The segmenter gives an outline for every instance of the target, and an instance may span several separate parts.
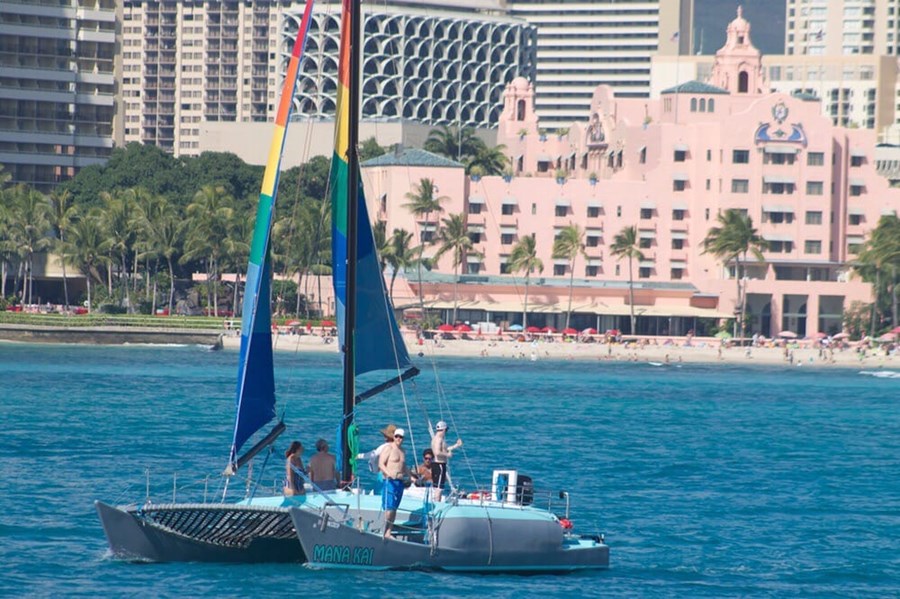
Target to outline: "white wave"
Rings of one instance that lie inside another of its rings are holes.
[[[900,372],[896,371],[882,370],[877,371],[861,371],[857,373],[865,376],[870,376],[878,378],[900,378]]]

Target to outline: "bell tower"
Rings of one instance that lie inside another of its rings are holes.
[[[765,93],[765,74],[762,66],[761,53],[752,43],[750,36],[751,27],[749,22],[742,17],[742,7],[738,6],[737,11],[737,16],[727,27],[727,36],[725,45],[717,51],[714,65],[708,82],[713,85],[728,90],[731,94],[740,95],[753,95]]]

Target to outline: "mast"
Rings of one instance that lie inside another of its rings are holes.
[[[345,481],[349,481],[352,474],[350,453],[348,439],[348,429],[352,423],[355,404],[355,338],[357,307],[356,289],[357,285],[357,243],[359,184],[359,157],[358,152],[361,55],[361,19],[360,0],[349,0],[350,56],[350,65],[348,86],[349,96],[349,128],[347,157],[348,163],[347,183],[348,187],[347,230],[347,245],[345,325],[343,372],[343,415],[341,423],[341,472]]]

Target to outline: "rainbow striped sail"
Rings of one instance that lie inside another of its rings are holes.
[[[354,334],[355,348],[354,371],[356,375],[379,370],[400,370],[411,366],[409,355],[398,328],[379,265],[373,235],[361,182],[358,195],[358,231],[348,231],[348,204],[350,196],[348,186],[348,155],[351,120],[350,116],[350,59],[351,45],[350,18],[351,0],[343,0],[341,21],[342,27],[339,67],[339,84],[337,96],[335,145],[330,174],[332,228],[333,281],[340,343],[343,348],[346,334]],[[356,331],[345,331],[345,308],[347,300],[347,244],[349,236],[355,234],[357,241]]]
[[[241,343],[236,398],[236,414],[230,464],[236,464],[237,453],[245,442],[275,416],[275,394],[271,329],[271,282],[270,235],[275,212],[275,206],[282,154],[297,80],[312,11],[314,0],[307,0],[287,70],[275,122],[275,127],[261,189],[250,253],[242,315]]]

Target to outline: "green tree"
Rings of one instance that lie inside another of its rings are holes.
[[[77,217],[78,210],[72,203],[71,193],[67,190],[63,189],[61,190],[57,189],[49,196],[50,206],[50,221],[55,233],[56,244],[55,244],[57,251],[65,245],[65,238],[67,232]],[[69,299],[66,268],[66,264],[65,260],[61,260],[63,280],[64,298],[64,302],[67,310],[69,305]]]
[[[580,255],[586,257],[584,240],[585,232],[576,224],[570,224],[561,230],[554,241],[552,256],[555,259],[567,259],[569,263],[570,278],[569,287],[568,307],[565,324],[565,328],[569,328],[572,308],[573,291],[574,283],[575,262]]]
[[[372,136],[362,142],[359,150],[359,158],[360,162],[364,162],[368,160],[382,155],[388,152],[389,149],[378,144],[377,139],[373,136]]]
[[[513,248],[509,257],[508,266],[512,272],[525,272],[525,282],[522,329],[527,328],[528,300],[530,277],[533,272],[541,273],[544,267],[543,262],[537,257],[536,240],[536,234],[523,236]]]
[[[614,238],[613,243],[610,247],[610,252],[619,260],[626,258],[628,259],[630,320],[631,334],[636,334],[636,320],[634,312],[633,269],[633,261],[636,259],[640,261],[644,259],[644,255],[640,250],[638,242],[637,229],[633,225],[622,229]]]
[[[443,225],[437,242],[438,248],[433,258],[436,263],[444,255],[450,253],[454,269],[454,304],[452,321],[456,322],[458,307],[458,295],[459,269],[461,265],[466,263],[467,254],[480,255],[475,249],[471,238],[468,233],[464,214],[452,214],[443,219]]]
[[[443,212],[442,202],[449,199],[447,196],[436,196],[437,190],[432,179],[421,178],[418,184],[413,187],[413,191],[407,193],[405,197],[410,201],[402,206],[407,208],[416,219],[418,224],[419,219],[424,221],[426,227],[430,225],[430,214]],[[417,272],[420,306],[423,305],[422,270],[423,261],[419,260],[417,267]],[[419,242],[423,245],[433,240],[430,236],[426,236],[424,230],[419,230]]]
[[[50,208],[46,198],[39,192],[21,184],[13,188],[8,195],[8,200],[11,200],[9,223],[10,238],[24,268],[23,279],[23,297],[28,304],[33,303],[33,277],[34,255],[49,248],[51,244],[49,233],[51,229]]]
[[[118,277],[125,305],[130,313],[134,310],[129,289],[129,278],[131,271],[129,264],[129,259],[134,259],[135,246],[141,225],[135,187],[125,190],[119,190],[113,193],[101,192],[101,199],[103,203],[101,223],[109,240],[108,246],[111,256],[119,271]],[[111,277],[111,263],[108,276]]]
[[[898,285],[897,274],[900,269],[900,219],[895,215],[886,215],[881,217],[876,228],[871,231],[854,265],[854,269],[863,279],[873,284],[873,300],[870,313],[869,334],[874,337],[877,331],[878,315],[880,306],[890,306],[892,326],[896,327],[898,320]]]
[[[102,278],[98,270],[99,266],[108,265],[110,240],[106,236],[98,214],[90,213],[76,221],[71,225],[67,239],[62,248],[62,257],[65,262],[79,271],[85,276],[87,289],[87,307],[89,312],[93,310],[92,299],[92,281],[102,282]]]
[[[746,333],[745,311],[746,307],[746,286],[744,282],[744,268],[741,264],[746,264],[748,254],[752,253],[759,262],[765,262],[762,252],[768,247],[766,242],[753,226],[752,219],[739,210],[730,209],[717,215],[718,226],[710,228],[703,242],[703,252],[713,254],[726,266],[733,261],[735,265],[735,276],[737,288],[736,307],[739,316],[735,324],[734,336],[744,337]]]
[[[474,129],[466,127],[461,129],[442,125],[440,128],[431,130],[423,146],[424,150],[461,162],[467,157],[475,156],[484,145],[483,141],[475,135]]]
[[[413,247],[413,233],[400,229],[395,229],[391,237],[387,240],[383,258],[392,268],[389,290],[390,299],[393,305],[393,291],[396,278],[401,270],[405,272],[412,268],[420,265],[424,248],[421,244]]]
[[[178,208],[162,196],[155,196],[154,200],[146,202],[140,205],[140,213],[142,233],[142,247],[144,255],[157,260],[161,259],[165,261],[167,268],[169,283],[169,289],[166,303],[169,315],[174,312],[175,275],[174,266],[176,257],[181,250],[185,225],[183,218]],[[154,277],[154,287],[152,293],[153,300],[151,312],[155,311],[156,303],[156,277]]]
[[[475,169],[479,169],[482,175],[487,176],[495,176],[504,174],[508,167],[509,163],[509,159],[504,152],[507,148],[501,144],[494,147],[488,147],[482,144],[479,149],[465,161],[467,171],[471,174]]]
[[[182,263],[200,259],[205,264],[207,284],[207,306],[212,306],[214,313],[218,315],[218,283],[221,260],[227,255],[229,234],[232,227],[231,221],[234,216],[234,199],[223,186],[205,185],[194,195],[194,199],[187,207],[185,212],[190,224],[186,234],[184,253],[181,259]]]

